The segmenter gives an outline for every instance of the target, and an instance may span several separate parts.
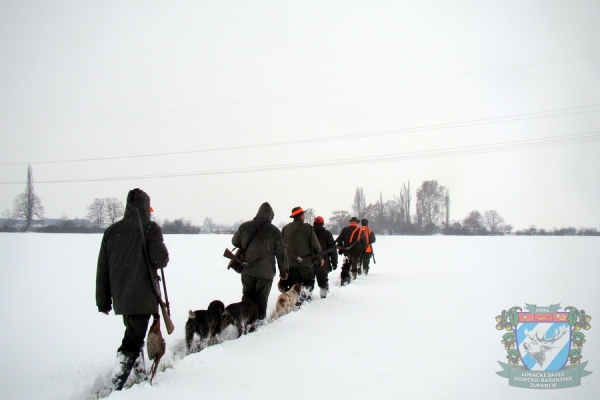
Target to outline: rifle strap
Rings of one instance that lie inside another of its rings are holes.
[[[255,220],[257,227],[257,232],[259,232],[261,236],[264,245],[268,253],[255,259],[249,262],[248,261],[246,266],[249,266],[260,260],[261,260],[269,256],[271,253],[261,229],[261,227],[267,223],[268,222],[263,222],[263,224],[259,225]],[[252,238],[253,239],[256,234],[256,231]]]
[[[261,232],[261,237],[262,235],[262,233],[260,229],[265,223],[266,225],[266,221],[264,222],[260,225],[255,221],[256,227],[257,225],[257,230],[253,233],[245,247],[241,247],[242,251],[242,253],[246,253],[245,252],[248,248],[256,236],[257,233]]]
[[[305,224],[301,223],[303,224],[299,224],[296,228],[291,234],[284,238],[284,243],[285,247],[293,257],[297,260],[302,259],[302,258],[295,254],[289,246],[288,243],[289,239]]]
[[[260,234],[262,240],[268,253],[270,253],[270,250],[263,234],[261,230],[261,226],[258,225],[258,223],[256,223],[257,225],[257,229]],[[266,224],[266,222],[262,224]]]
[[[358,231],[357,240],[357,241],[360,240],[361,232],[361,227],[356,227],[352,233],[349,239],[349,243],[352,243],[352,240],[356,232]]]

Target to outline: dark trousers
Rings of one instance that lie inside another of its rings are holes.
[[[119,368],[114,370],[111,380],[112,384],[114,390],[121,390],[130,374],[131,370],[139,356],[143,345],[151,314],[141,314],[139,315],[123,315],[123,321],[126,328],[122,343],[118,350],[117,357],[117,361]]]
[[[271,289],[273,280],[271,279],[261,278],[242,274],[241,277],[243,293],[242,301],[247,301],[254,302],[258,304],[259,315],[258,316],[259,320],[265,319],[266,315],[268,299]]]
[[[289,284],[292,285],[296,283],[299,283],[308,288],[313,289],[315,284],[315,277],[313,269],[313,266],[289,266],[289,279],[291,280]]]
[[[369,269],[370,260],[372,255],[372,253],[363,253],[362,258],[362,263],[363,269],[364,271],[368,271]]]
[[[317,266],[313,267],[314,274],[316,278],[318,286],[321,288],[329,289],[328,280],[328,274],[330,270],[330,267],[326,265],[322,266]]]
[[[151,314],[141,314],[139,315],[123,315],[123,321],[126,328],[122,343],[118,350],[118,351],[136,358],[139,354],[144,344]]]
[[[360,255],[356,256],[352,255],[347,257],[351,260],[351,270],[353,273],[357,273],[359,261],[361,257]]]

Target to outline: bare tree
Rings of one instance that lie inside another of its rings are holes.
[[[479,233],[483,227],[483,221],[482,216],[479,211],[475,210],[469,213],[467,217],[463,221],[463,227],[468,230],[472,233]]]
[[[445,217],[445,221],[446,227],[450,227],[450,206],[451,202],[450,199],[449,190],[446,190],[445,194],[444,195],[444,205]]]
[[[424,181],[421,186],[417,191],[417,209],[418,219],[424,227],[428,227],[437,226],[443,214],[444,196],[446,191],[445,187],[439,185],[437,181],[433,180],[431,181]]]
[[[316,217],[315,211],[311,208],[306,208],[305,210],[304,208],[305,219],[305,223],[308,223],[312,225],[313,222],[315,217]]]
[[[357,187],[352,208],[354,212],[356,217],[360,219],[364,217],[364,211],[366,207],[366,201],[362,187]]]
[[[377,221],[379,217],[379,207],[378,203],[374,204],[370,204],[366,206],[363,210],[359,219],[365,218],[369,220],[370,222],[370,227],[373,228],[373,226],[377,224]]]
[[[93,226],[99,229],[105,225],[107,218],[107,213],[105,205],[107,205],[103,199],[96,198],[87,208],[88,212],[86,218],[92,222]]]
[[[385,220],[385,204],[383,201],[382,192],[380,192],[380,196],[379,200],[376,204],[377,212],[377,223],[383,226],[383,224]]]
[[[403,184],[400,193],[399,204],[400,202],[400,215],[401,221],[409,223],[411,222],[410,213],[410,207],[412,199],[411,196],[411,191],[410,180],[407,184]]]
[[[397,200],[388,200],[385,204],[385,212],[387,223],[386,224],[390,234],[394,234],[394,225],[397,221],[399,214],[399,206]]]
[[[114,224],[114,223],[122,218],[124,214],[124,208],[123,203],[116,198],[104,198],[105,203],[107,218],[110,224]]]
[[[15,198],[12,215],[13,219],[24,219],[26,223],[25,231],[29,231],[34,218],[43,219],[44,217],[44,209],[41,203],[41,199],[34,193],[33,174],[31,165],[28,165],[27,174],[27,179],[25,192],[20,194]]]
[[[351,217],[350,213],[346,211],[334,211],[329,219],[329,230],[333,233],[339,234],[339,233],[344,227],[348,226],[348,223]]]
[[[501,228],[505,220],[500,216],[498,212],[494,210],[484,212],[483,219],[485,224],[489,230],[492,235],[497,234],[501,232]]]
[[[202,226],[205,232],[211,232],[215,225],[212,218],[208,217],[204,217],[206,218],[203,221],[203,226]]]

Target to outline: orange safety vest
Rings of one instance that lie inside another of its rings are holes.
[[[350,226],[354,226],[356,227],[353,231],[349,239],[349,244],[353,243],[353,240],[352,240],[356,232],[358,232],[357,241],[360,240],[361,231],[361,227],[359,227],[358,228],[357,223],[351,223]]]
[[[364,232],[366,239],[367,243],[367,247],[365,251],[365,252],[369,253],[373,252],[372,251],[370,240],[370,234],[372,231],[367,227],[369,226],[360,226],[361,232]],[[359,233],[359,237],[360,239],[360,235]]]

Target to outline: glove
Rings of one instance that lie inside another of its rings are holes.
[[[332,264],[332,269],[335,270],[336,270],[337,266],[337,264]]]

